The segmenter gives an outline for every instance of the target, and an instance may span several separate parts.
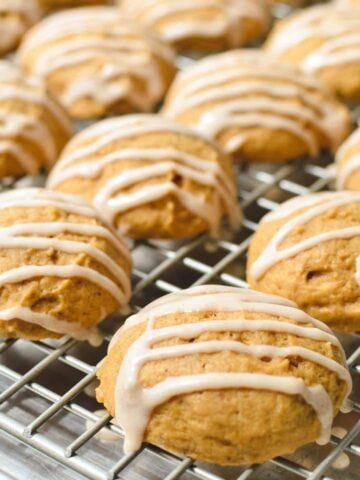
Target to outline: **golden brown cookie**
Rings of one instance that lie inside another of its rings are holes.
[[[360,191],[360,128],[358,128],[343,144],[336,154],[337,178],[337,188],[340,190],[349,190]]]
[[[34,340],[69,335],[80,340],[97,341],[98,334],[96,326],[107,315],[126,303],[130,293],[129,274],[132,266],[128,250],[114,234],[100,222],[94,209],[80,198],[39,189],[19,189],[0,194],[0,337],[11,338],[25,338]]]
[[[84,119],[103,116],[107,114],[124,113],[135,111],[150,111],[161,100],[175,72],[173,51],[153,34],[140,25],[121,17],[116,7],[89,7],[59,12],[47,18],[29,31],[19,50],[18,59],[22,66],[28,71],[43,77],[52,93],[66,108],[72,117]]]
[[[136,238],[180,238],[192,236],[209,229],[216,233],[222,216],[228,214],[235,224],[238,219],[237,213],[235,179],[230,160],[211,143],[192,132],[159,116],[140,114],[104,120],[94,125],[75,136],[65,149],[59,162],[49,177],[48,186],[59,191],[80,195],[92,203],[98,209],[104,220],[123,234]]]
[[[187,455],[194,459],[225,465],[261,463],[278,455],[290,454],[302,445],[317,440],[321,445],[329,440],[332,420],[351,389],[351,382],[340,343],[327,326],[307,315],[287,300],[250,290],[218,286],[203,286],[168,295],[159,299],[128,319],[112,340],[107,357],[101,364],[98,374],[100,385],[97,390],[97,398],[125,431],[125,453],[131,453],[137,450],[145,440],[170,451]]]
[[[305,72],[315,75],[327,85],[333,92],[346,101],[355,103],[360,101],[360,9],[346,8],[341,8],[335,5],[321,5],[308,8],[295,13],[276,24],[266,44],[266,51],[276,56],[283,61],[302,68]]]
[[[186,0],[119,0],[121,11],[126,15],[154,28],[164,40],[171,44],[179,51],[196,52],[213,52],[236,47],[252,43],[264,34],[269,27],[270,19],[270,14],[265,0],[204,0],[200,1]]]
[[[217,141],[225,151],[231,154],[235,160],[277,162],[283,162],[306,154],[317,155],[320,149],[335,149],[349,133],[351,128],[351,118],[349,112],[315,79],[273,59],[263,52],[252,50],[235,50],[229,52],[208,57],[178,74],[167,96],[162,113],[167,117],[174,119]]]
[[[40,19],[42,12],[39,2],[39,0],[0,0],[0,57],[16,48],[26,30],[29,28]]]
[[[66,113],[48,93],[42,80],[33,76],[27,75],[18,68],[7,61],[0,61],[0,178],[8,176],[20,176],[26,174],[35,174],[42,168],[50,169],[65,144],[72,134],[72,128]]]
[[[276,210],[264,217],[250,245],[247,274],[247,278],[251,287],[264,292],[283,296],[297,303],[304,311],[328,324],[334,329],[348,332],[360,330],[360,195],[354,192],[327,192],[307,195],[287,201]]]

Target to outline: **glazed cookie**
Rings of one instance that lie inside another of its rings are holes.
[[[107,315],[128,301],[130,290],[129,276],[131,267],[129,252],[119,239],[98,220],[95,210],[81,199],[72,196],[47,191],[43,189],[21,189],[0,194],[0,337],[38,339],[68,335],[81,340],[96,341],[98,334],[95,326]]]
[[[344,143],[338,151],[336,156],[337,172],[337,186],[339,190],[351,190],[360,191],[360,128],[358,128]]]
[[[163,114],[195,129],[205,135],[217,140],[222,147],[236,159],[250,161],[283,162],[307,154],[316,156],[321,148],[336,148],[349,133],[351,128],[351,118],[348,110],[330,95],[318,81],[287,66],[278,63],[263,52],[248,50],[235,50],[229,52],[208,57],[192,66],[178,75],[166,99]]]
[[[11,51],[16,48],[26,30],[40,19],[42,11],[39,4],[39,0],[0,0],[0,55],[3,55]]]
[[[100,384],[97,390],[97,397],[125,432],[125,452],[129,454],[140,448],[142,441],[149,442],[170,451],[187,455],[194,459],[225,465],[253,464],[263,462],[276,456],[292,453],[302,445],[316,440],[322,445],[329,440],[332,421],[351,389],[351,380],[340,343],[328,327],[298,309],[295,304],[281,298],[249,290],[217,286],[203,286],[168,295],[159,299],[128,319],[112,340],[108,353],[98,372]]]
[[[230,160],[211,143],[186,129],[155,115],[140,114],[104,120],[78,134],[66,147],[58,164],[51,173],[47,186],[60,191],[80,195],[92,202],[106,221],[120,232],[135,238],[179,238],[192,236],[209,229],[216,233],[222,216],[227,213],[235,225],[238,219],[237,213],[235,180]]]
[[[26,74],[15,66],[5,61],[0,61],[0,178],[8,176],[19,176],[25,174],[35,174],[42,168],[48,169],[56,160],[63,147],[70,137],[72,132],[72,128],[66,113],[48,93],[42,80]]]
[[[120,0],[121,10],[124,14],[156,29],[160,36],[180,51],[205,52],[213,52],[252,43],[264,34],[268,28],[270,21],[270,15],[265,0],[204,0],[195,2],[191,0]]]
[[[338,8],[333,5],[322,5],[308,8],[292,15],[278,22],[268,40],[266,46],[267,52],[276,55],[279,59],[302,68],[305,72],[316,75],[320,79],[335,93],[346,101],[353,102],[360,102],[360,9],[346,8]]]
[[[18,59],[26,70],[40,75],[45,79],[50,90],[66,108],[72,117],[82,119],[97,117],[112,113],[125,113],[133,111],[150,111],[161,100],[175,72],[173,51],[154,35],[139,25],[119,17],[116,7],[89,7],[60,12],[48,17],[28,32],[19,52]]]
[[[286,202],[275,211],[264,217],[250,245],[247,276],[250,286],[264,292],[281,295],[294,301],[305,311],[327,323],[336,330],[349,331],[358,331],[360,327],[360,194],[353,192],[327,192],[313,194],[292,199]]]

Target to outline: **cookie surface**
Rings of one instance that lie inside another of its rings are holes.
[[[265,0],[204,0],[195,2],[190,0],[119,0],[121,10],[124,14],[154,28],[164,40],[173,45],[178,51],[213,52],[245,45],[253,42],[264,34],[269,26],[270,16]]]
[[[129,252],[117,237],[98,220],[95,210],[79,198],[47,191],[43,189],[20,189],[0,194],[0,337],[9,338],[26,338],[34,340],[69,335],[80,340],[96,341],[98,334],[95,326],[108,314],[127,302],[130,292],[129,278],[131,263]]]
[[[0,56],[10,52],[16,48],[25,32],[41,18],[42,10],[38,0],[0,0]]]
[[[50,91],[65,107],[72,117],[82,119],[98,117],[110,114],[152,110],[163,96],[175,72],[173,51],[153,34],[140,25],[121,17],[116,7],[89,7],[59,12],[47,18],[29,31],[19,50],[18,59],[23,68],[44,78]]]
[[[327,442],[332,420],[352,386],[339,342],[325,325],[302,312],[292,303],[280,298],[249,290],[217,286],[202,286],[162,297],[128,319],[112,340],[108,354],[99,369],[100,386],[97,390],[97,397],[125,431],[125,453],[132,453],[140,447],[143,440],[171,451],[187,455],[194,459],[225,465],[260,463],[281,454],[287,454],[310,441]]]
[[[251,50],[236,50],[208,57],[178,74],[166,98],[162,114],[192,128],[217,141],[224,150],[232,155],[235,160],[275,162],[283,162],[306,154],[317,155],[320,149],[335,149],[350,132],[352,120],[348,111],[315,79],[273,59],[263,52]]]
[[[42,168],[49,169],[56,160],[61,150],[72,134],[72,128],[67,115],[60,105],[49,95],[42,80],[33,76],[25,74],[18,68],[9,62],[5,61],[0,61],[0,178],[11,176],[20,176],[26,174],[35,174]]]
[[[340,190],[349,190],[360,191],[360,128],[356,129],[350,137],[346,140],[338,151],[336,156],[337,176],[337,188]]]
[[[330,4],[310,7],[295,13],[283,20],[277,22],[267,41],[266,46],[267,51],[284,61],[299,67],[309,74],[315,75],[325,83],[333,92],[346,101],[356,103],[360,102],[360,9],[348,8],[342,8],[335,4]]]
[[[230,160],[212,144],[194,133],[159,116],[141,114],[104,120],[78,134],[66,147],[59,162],[48,179],[48,186],[59,191],[80,195],[92,203],[99,211],[105,221],[120,232],[135,238],[180,238],[192,236],[209,229],[216,233],[222,216],[228,214],[235,224],[238,220],[237,213],[235,179]]]
[[[44,9],[48,9],[67,8],[72,7],[76,7],[96,5],[107,5],[112,2],[109,0],[39,0]]]
[[[360,329],[360,212],[360,195],[354,192],[324,192],[299,197],[286,202],[273,212],[264,217],[250,245],[248,261],[247,278],[250,286],[264,292],[279,295],[294,301],[309,314],[327,323],[334,329],[351,332]]]

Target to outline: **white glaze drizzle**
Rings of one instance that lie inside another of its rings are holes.
[[[277,55],[281,55],[293,47],[312,38],[321,39],[324,41],[317,47],[308,53],[301,63],[305,71],[314,72],[326,67],[351,63],[360,61],[360,13],[353,9],[346,9],[336,8],[332,5],[326,5],[324,6],[317,6],[309,8],[287,20],[283,28],[272,36],[268,45],[268,51]]]
[[[116,421],[125,431],[125,453],[132,453],[140,447],[147,426],[154,408],[176,396],[206,390],[244,388],[264,390],[293,395],[300,395],[314,410],[322,427],[318,442],[322,444],[329,440],[333,415],[333,406],[327,393],[321,385],[307,387],[303,379],[292,376],[278,376],[256,373],[208,373],[170,377],[150,388],[142,387],[139,378],[141,369],[146,363],[156,360],[202,353],[215,353],[230,351],[259,358],[268,357],[274,359],[296,356],[318,364],[334,372],[347,383],[347,395],[351,390],[351,378],[346,368],[337,362],[313,350],[298,346],[280,347],[269,345],[248,345],[241,342],[227,340],[221,341],[204,341],[154,348],[155,344],[174,338],[188,339],[197,337],[205,332],[222,332],[261,331],[284,332],[321,341],[329,341],[338,347],[343,357],[344,353],[341,346],[336,338],[325,325],[296,308],[294,304],[278,297],[262,294],[258,292],[233,288],[210,286],[203,286],[168,295],[157,300],[125,322],[125,330],[146,321],[146,328],[140,336],[129,348],[125,355],[118,374],[115,395],[115,413]],[[209,312],[232,311],[237,316],[229,320],[197,320],[193,323],[183,323],[166,327],[156,326],[155,320],[167,314],[198,312]],[[239,317],[239,311],[269,313],[277,317],[286,316],[292,323],[275,319],[247,320]],[[122,327],[113,340],[109,348],[114,348],[124,329]],[[300,327],[297,322],[309,323],[317,327]]]
[[[130,283],[125,271],[106,253],[99,248],[80,240],[68,240],[51,237],[64,233],[69,233],[86,237],[93,236],[105,239],[122,255],[129,259],[130,255],[126,248],[117,237],[100,225],[84,223],[74,223],[68,222],[32,223],[22,223],[0,228],[0,248],[5,249],[19,248],[24,249],[51,249],[76,255],[87,254],[109,271],[107,275],[102,274],[95,269],[74,264],[60,265],[25,265],[0,273],[0,286],[10,283],[17,283],[33,279],[39,276],[49,276],[63,278],[79,277],[96,284],[113,296],[121,306],[126,304],[130,295]],[[16,191],[7,192],[0,195],[0,209],[12,207],[22,208],[35,207],[43,208],[50,205],[66,212],[85,216],[92,219],[96,218],[96,212],[84,202],[76,197],[47,191],[39,189],[23,189]],[[96,329],[90,330],[66,321],[60,320],[53,316],[36,312],[21,306],[15,308],[0,310],[0,320],[6,320],[19,319],[36,324],[55,332],[62,334],[69,334],[81,340],[87,338],[91,340],[98,336]],[[115,277],[120,286],[111,279],[110,275]]]
[[[238,127],[240,131],[240,141],[230,137],[224,147],[229,153],[233,152],[247,140],[249,133],[241,131],[250,127],[262,126],[268,129],[284,130],[290,132],[307,145],[309,153],[315,155],[321,147],[313,129],[322,133],[332,148],[337,148],[346,135],[347,123],[342,114],[333,104],[333,100],[319,83],[290,68],[277,65],[273,59],[257,52],[253,54],[245,50],[237,50],[207,58],[179,74],[164,108],[164,114],[169,117],[180,119],[188,110],[201,110],[192,126],[212,138],[217,138],[226,127]],[[303,128],[307,123],[311,128]]]
[[[346,188],[346,184],[348,179],[351,174],[360,169],[360,127],[352,133],[352,134],[343,144],[339,149],[336,155],[336,160],[338,167],[337,188],[341,190]],[[348,157],[344,163],[340,167],[340,162],[345,156]],[[350,154],[350,150],[358,146],[358,150],[351,153]]]
[[[72,75],[60,97],[64,105],[70,106],[75,102],[90,97],[106,105],[110,105],[122,99],[130,100],[136,108],[148,111],[162,97],[164,89],[164,77],[158,59],[171,64],[174,60],[173,54],[169,47],[140,26],[120,17],[115,7],[90,7],[57,13],[43,21],[29,33],[19,52],[19,61],[26,64],[28,56],[35,54],[31,69],[45,78],[57,71],[88,64],[95,59],[104,62],[104,66],[96,72],[77,75]],[[141,81],[145,90],[134,88],[133,78]]]
[[[71,134],[71,126],[64,112],[45,92],[43,86],[33,78],[24,76],[17,68],[4,61],[0,61],[0,152],[9,154],[18,162],[26,173],[34,174],[39,170],[40,162],[49,168],[55,161],[59,152],[59,148],[56,143],[54,134],[46,123],[46,119],[41,116],[36,116],[26,112],[26,108],[22,108],[17,111],[9,107],[9,102],[23,102],[27,105],[41,106],[53,120],[59,131],[65,138]],[[22,145],[18,139],[24,139],[36,148],[36,153]],[[38,159],[40,154],[42,158]]]
[[[149,0],[145,2],[138,0],[124,0],[121,5],[123,13],[157,28],[163,38],[170,43],[193,37],[202,37],[209,38],[226,36],[229,46],[233,47],[241,45],[247,41],[241,29],[243,19],[250,19],[260,24],[264,30],[268,26],[269,16],[264,2],[257,0],[207,0],[195,3],[191,0]],[[213,18],[205,21],[200,13],[209,9],[213,11]],[[180,21],[176,19],[179,14],[189,15],[186,19],[182,17]]]
[[[360,194],[348,192],[333,193],[315,194],[305,197],[300,197],[289,202],[285,202],[278,210],[264,217],[262,221],[263,223],[277,220],[286,217],[290,218],[287,222],[279,228],[265,247],[259,256],[250,267],[250,274],[256,280],[262,277],[266,271],[274,265],[285,259],[290,258],[319,244],[330,240],[352,238],[360,235],[360,227],[356,226],[340,229],[332,230],[312,236],[300,241],[289,247],[279,248],[284,240],[297,228],[307,223],[318,216],[331,210],[348,204],[360,202]],[[360,285],[360,267],[359,262],[357,259],[355,271],[355,277]],[[298,211],[304,208],[307,208],[304,212]]]
[[[136,136],[163,132],[193,136],[194,134],[183,128],[155,116],[134,115],[129,117],[106,120],[80,134],[74,141],[75,146],[65,151],[62,158],[55,167],[48,180],[48,185],[52,188],[73,177],[96,178],[109,164],[123,160],[146,160],[148,165],[129,169],[112,177],[97,191],[93,203],[108,224],[112,225],[118,214],[162,198],[170,194],[174,195],[186,209],[205,220],[213,232],[217,231],[222,214],[220,203],[222,203],[234,228],[238,225],[239,215],[236,203],[236,189],[230,178],[220,165],[200,157],[188,154],[182,150],[168,147],[156,148],[123,148],[110,153],[101,154],[101,150],[107,148],[112,142]],[[201,185],[214,187],[214,198],[210,203],[171,182],[164,181],[151,185],[145,185],[132,193],[122,192],[127,188],[138,184],[145,180],[167,175],[174,172]],[[76,148],[76,143],[89,139],[84,147]]]
[[[0,50],[7,50],[15,46],[15,45],[26,30],[40,18],[41,12],[38,0],[1,0],[0,5],[0,14],[5,14],[4,18],[0,18],[0,29],[1,33],[0,38]],[[5,16],[9,13],[18,16]]]

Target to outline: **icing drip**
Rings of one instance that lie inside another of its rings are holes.
[[[38,74],[47,77],[58,71],[89,64],[96,60],[102,62],[103,66],[94,71],[72,75],[60,96],[63,104],[69,106],[82,99],[92,98],[107,106],[125,98],[133,103],[134,107],[147,111],[162,97],[165,86],[163,73],[158,60],[172,64],[174,60],[172,50],[150,33],[141,29],[138,25],[118,17],[116,7],[93,7],[61,12],[49,17],[32,30],[21,47],[19,53],[20,62],[25,63],[30,55],[35,57],[30,67]],[[141,82],[144,88],[138,89],[134,88],[133,79]]]
[[[170,43],[194,37],[226,37],[229,45],[235,47],[247,41],[241,30],[241,25],[244,19],[250,19],[262,25],[263,29],[267,28],[269,17],[263,1],[255,0],[227,0],[223,1],[215,0],[206,0],[197,5],[191,0],[149,0],[145,2],[138,0],[126,0],[121,3],[123,12],[158,29],[164,39]],[[210,9],[213,11],[213,18],[204,20],[202,13]],[[188,18],[180,17],[178,15],[188,15]]]
[[[321,44],[314,50],[310,51],[302,61],[302,66],[306,71],[313,72],[331,66],[351,63],[360,61],[360,17],[354,9],[348,9],[334,8],[334,6],[325,5],[309,8],[291,18],[279,32],[274,34],[268,44],[268,51],[277,55],[281,55],[293,47],[313,38],[322,40]]]
[[[337,188],[340,190],[345,189],[347,181],[351,174],[359,170],[360,168],[360,128],[359,128],[346,140],[338,151],[336,157],[336,161],[338,165],[338,169]],[[344,163],[340,166],[341,159],[346,156],[347,157]],[[358,146],[359,147],[357,151],[351,152],[349,151]]]
[[[95,224],[63,222],[51,222],[49,223],[21,223],[6,227],[0,228],[0,249],[26,249],[43,250],[54,249],[58,251],[78,255],[86,254],[100,264],[109,272],[106,276],[93,268],[81,266],[76,264],[60,265],[25,265],[0,273],[0,285],[22,282],[41,276],[46,276],[64,278],[79,277],[96,284],[113,296],[121,306],[126,304],[130,295],[130,285],[129,280],[125,272],[109,255],[99,248],[80,240],[67,240],[53,237],[66,233],[83,236],[87,238],[96,237],[109,241],[116,250],[130,260],[130,253],[117,237],[104,227]],[[21,208],[36,207],[41,208],[52,206],[69,213],[85,216],[90,219],[96,219],[96,212],[84,202],[76,197],[47,191],[39,189],[22,189],[1,194],[0,208],[5,209],[11,207]],[[36,324],[51,331],[62,334],[68,334],[81,340],[95,341],[98,336],[96,329],[90,330],[73,323],[58,319],[54,316],[40,313],[24,307],[16,307],[0,311],[0,320],[7,320],[20,319],[24,321]],[[116,282],[110,279],[110,275],[116,278]]]
[[[231,154],[247,141],[249,133],[245,129],[262,126],[268,129],[282,130],[289,132],[306,144],[310,154],[316,155],[322,145],[314,132],[321,132],[333,149],[337,148],[346,134],[347,125],[343,115],[334,105],[333,100],[319,83],[290,68],[280,66],[263,54],[256,52],[252,54],[248,51],[237,50],[214,56],[201,61],[196,65],[179,74],[164,109],[165,116],[179,119],[192,108],[198,113],[197,118],[192,125],[196,130],[216,139],[226,128],[239,127],[241,136],[231,135],[223,147]]]
[[[351,378],[347,369],[337,362],[313,350],[298,346],[247,345],[239,341],[219,340],[203,341],[160,347],[154,345],[173,338],[190,339],[207,332],[225,332],[264,331],[290,333],[296,336],[330,342],[338,347],[343,357],[344,353],[340,344],[328,327],[299,310],[294,304],[279,297],[262,294],[255,291],[213,286],[203,286],[168,295],[150,304],[137,314],[129,318],[114,338],[109,347],[113,348],[124,329],[130,328],[143,322],[147,322],[145,331],[129,348],[125,355],[118,374],[115,396],[115,411],[116,421],[125,431],[125,453],[132,453],[140,447],[146,429],[154,409],[175,396],[204,390],[244,388],[264,390],[291,395],[300,395],[314,410],[321,426],[321,432],[318,441],[321,445],[329,440],[333,415],[333,406],[327,393],[321,385],[307,386],[303,379],[292,376],[282,376],[254,373],[209,373],[169,377],[150,388],[143,387],[139,379],[140,371],[145,364],[155,360],[204,353],[213,353],[229,351],[258,358],[269,357],[273,359],[295,356],[317,364],[337,374],[347,385],[347,395],[352,390]],[[218,312],[225,311],[233,312],[235,317],[230,320],[197,320],[193,323],[186,323],[164,327],[156,326],[156,320],[164,315],[176,313],[206,312],[213,311]],[[248,320],[241,318],[239,311],[256,312],[274,315],[272,319]],[[278,321],[275,317],[285,317],[290,321]],[[299,326],[298,323],[306,323],[306,327]]]
[[[150,148],[122,148],[118,151],[102,154],[101,151],[108,151],[108,147],[116,141],[142,135],[158,133],[170,133],[194,136],[187,130],[155,116],[134,115],[130,117],[107,120],[80,133],[75,140],[75,146],[65,151],[62,158],[55,167],[48,180],[48,185],[52,188],[73,177],[97,178],[109,164],[122,161],[137,160],[147,161],[147,165],[129,169],[113,176],[100,187],[95,196],[93,203],[108,224],[112,225],[119,214],[142,205],[161,199],[170,194],[174,195],[186,209],[205,220],[213,232],[217,231],[222,214],[221,203],[224,207],[235,229],[239,220],[239,214],[236,202],[236,190],[232,181],[219,164],[172,147]],[[213,199],[209,202],[169,181],[164,181],[151,185],[144,185],[130,193],[125,190],[149,179],[167,176],[173,172],[197,183],[214,189]],[[76,148],[76,142],[88,141],[85,146]]]
[[[0,47],[0,51],[6,51],[14,47],[29,26],[30,26],[40,19],[41,11],[37,0],[1,0],[0,5],[0,21],[1,26]],[[2,14],[5,18],[1,18]]]
[[[11,155],[21,166],[26,173],[35,174],[39,169],[39,154],[43,164],[48,168],[55,162],[60,149],[56,143],[54,134],[47,124],[47,119],[42,115],[34,115],[26,112],[29,107],[41,107],[55,124],[58,130],[65,138],[71,134],[71,126],[65,114],[59,106],[46,94],[43,86],[31,77],[24,77],[17,68],[3,60],[0,64],[0,153]],[[9,102],[22,102],[26,104],[17,110],[9,106]],[[35,151],[20,143],[21,139],[25,140],[37,150]]]
[[[304,239],[289,247],[279,248],[284,240],[297,228],[307,223],[318,216],[331,210],[348,204],[360,202],[360,194],[345,192],[333,193],[315,194],[305,197],[300,197],[289,202],[284,203],[278,210],[264,217],[262,222],[276,221],[285,217],[289,217],[289,221],[280,227],[273,236],[260,255],[251,266],[250,271],[252,277],[256,280],[262,277],[267,270],[282,260],[290,258],[319,244],[330,240],[352,238],[360,235],[360,227],[351,227],[329,231]],[[356,279],[360,285],[360,265],[358,256],[356,263]],[[308,208],[303,213],[297,211],[303,208]]]

